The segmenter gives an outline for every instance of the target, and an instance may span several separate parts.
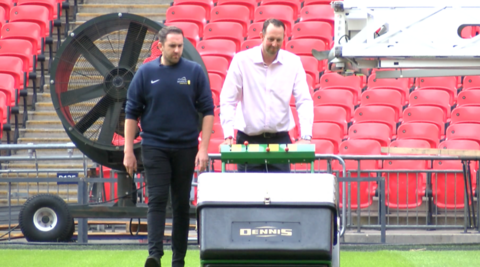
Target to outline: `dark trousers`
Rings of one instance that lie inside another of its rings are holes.
[[[198,147],[186,149],[166,149],[149,146],[142,146],[142,155],[147,183],[148,194],[149,198],[147,219],[148,223],[148,247],[150,256],[154,256],[160,259],[163,255],[163,244],[165,225],[166,209],[170,186],[172,196],[171,198],[173,213],[172,246],[173,255],[172,258],[172,267],[184,266],[184,259],[187,249],[189,226],[189,203],[191,186],[195,165],[195,158],[198,151]]]
[[[288,132],[277,133],[276,135],[272,136],[256,135],[258,136],[250,136],[238,130],[236,141],[237,144],[244,144],[245,140],[250,144],[290,144],[292,143]],[[238,164],[237,167],[239,172],[290,172],[290,164]]]

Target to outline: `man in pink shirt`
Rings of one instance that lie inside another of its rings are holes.
[[[291,143],[288,131],[296,126],[290,107],[290,100],[292,95],[294,96],[300,124],[301,138],[296,144],[309,144],[312,136],[313,114],[313,101],[310,94],[305,72],[299,57],[287,51],[280,49],[285,38],[285,27],[282,21],[274,19],[265,20],[260,36],[262,40],[262,45],[237,53],[234,57],[229,68],[220,96],[220,117],[225,139],[222,145],[230,145],[234,143],[234,129],[238,130],[236,143],[242,144],[247,141],[251,144],[286,144]],[[238,165],[239,171],[265,172],[289,172],[291,167],[287,164]]]

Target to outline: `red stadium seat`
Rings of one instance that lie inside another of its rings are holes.
[[[205,56],[219,56],[223,57],[228,60],[229,64],[236,52],[236,45],[233,41],[229,40],[218,40],[214,39],[212,40],[204,40],[200,41],[197,45],[197,49],[199,53],[202,57]]]
[[[262,7],[264,5],[280,5],[289,6],[293,11],[293,15],[290,19],[294,21],[297,20],[301,6],[301,0],[262,0],[261,3]]]
[[[56,20],[60,17],[61,13],[61,8],[58,8],[58,3],[54,0],[16,0],[17,6],[32,5],[38,6],[42,6],[47,8],[49,12],[49,20]]]
[[[413,172],[413,170],[421,171],[427,169],[427,161],[423,160],[385,160],[383,163],[383,168],[386,172],[382,176],[386,178],[386,206],[392,209],[412,209],[418,207],[422,204],[422,198],[425,194],[426,182],[426,174],[421,172]],[[428,148],[430,147],[428,142],[421,140],[398,140],[391,143],[390,147]],[[410,172],[392,172],[395,170],[407,170]]]
[[[6,18],[6,13],[5,9],[1,6],[0,7],[0,27],[4,25],[3,24],[7,21]]]
[[[7,101],[5,93],[2,91],[0,91],[0,138],[1,138],[3,130],[3,125],[9,123],[8,117],[7,117],[9,113],[9,107],[6,103]]]
[[[41,36],[45,38],[51,36],[51,29],[50,25],[49,12],[47,8],[41,6],[28,5],[24,6],[16,6],[11,9],[10,14],[10,18],[9,22],[31,22],[35,23],[39,25],[41,30]]]
[[[355,140],[362,139],[373,140],[378,141],[381,145],[386,147],[390,143],[391,137],[391,132],[390,128],[386,124],[380,123],[361,123],[357,124],[353,124],[349,129],[349,140]]]
[[[311,75],[314,79],[314,82],[317,83],[319,82],[319,78],[318,61],[317,59],[311,56],[300,56],[301,61],[304,69],[306,73]]]
[[[396,114],[394,109],[390,107],[386,106],[363,106],[356,109],[354,114],[353,121],[354,124],[365,123],[382,123],[388,126],[390,130],[390,138],[393,138],[396,134]]]
[[[480,106],[480,90],[464,90],[458,95],[457,100],[457,105],[458,107],[465,106]]]
[[[402,95],[402,100],[405,101],[405,104],[408,103],[409,89],[409,83],[410,83],[408,78],[385,79],[381,78],[377,79],[375,74],[373,74],[369,76],[368,81],[368,86],[367,90],[378,89],[393,89],[399,91]]]
[[[325,50],[326,48],[325,44],[322,40],[316,39],[304,39],[298,40],[292,40],[286,43],[286,50],[291,52],[297,55],[301,55],[312,56],[312,49],[320,50]]]
[[[461,30],[460,37],[464,39],[469,39],[475,37],[476,35],[475,27],[470,26],[466,26]]]
[[[15,80],[14,76],[10,75],[11,74],[0,73],[0,91],[1,91],[5,94],[6,98],[6,105],[9,106],[13,107],[17,105],[15,101],[18,94],[16,91],[15,84]]]
[[[6,56],[2,56],[0,59],[0,73],[2,73],[9,74],[13,76],[15,80],[15,88],[19,89],[20,90],[24,89],[24,85],[28,87],[28,79],[26,79],[26,75],[24,71],[23,61],[20,58],[16,57]]]
[[[209,73],[214,73],[219,75],[224,79],[225,79],[229,65],[228,61],[224,57],[214,56],[203,56],[202,59],[205,65],[208,72]]]
[[[330,6],[326,5],[309,5],[303,7],[300,12],[300,20],[301,22],[308,21],[321,21],[326,22],[330,24],[332,28],[332,37],[334,34],[333,30],[334,28],[334,12],[332,8]]]
[[[338,1],[336,0],[305,0],[304,2],[304,6],[313,5],[329,5],[334,1]],[[338,0],[341,1],[343,0]]]
[[[338,147],[335,147],[333,143],[331,141],[318,139],[312,139],[311,144],[314,144],[315,146],[315,153],[318,154],[336,154],[338,150]]]
[[[220,75],[213,73],[209,73],[208,75],[210,83],[211,90],[216,93],[217,96],[220,96],[220,93],[222,89],[224,80]]]
[[[249,49],[259,45],[262,43],[261,39],[250,39],[243,42],[242,43],[241,47],[241,51]]]
[[[346,196],[346,203],[349,203],[352,210],[359,208],[364,209],[372,205],[377,186],[375,182],[353,182],[345,184],[346,191],[348,192],[350,186],[350,199],[348,193]],[[341,143],[339,147],[339,155],[381,155],[381,147],[379,142],[372,140],[348,140]],[[345,160],[347,175],[353,178],[364,177],[375,177],[376,173],[364,172],[366,170],[375,170],[380,169],[380,163],[376,160],[360,160],[360,171],[358,161],[354,160]],[[342,181],[339,185],[339,197],[340,207],[343,207],[343,185]],[[335,169],[341,172],[342,168],[337,163]],[[360,197],[360,203],[358,200]]]
[[[330,50],[333,40],[331,25],[325,22],[311,21],[301,22],[295,24],[292,30],[292,39],[319,39],[324,41],[326,48]]]
[[[454,124],[449,126],[446,131],[446,140],[469,140],[474,141],[480,144],[480,124],[474,123],[461,123],[457,124]]]
[[[431,148],[436,148],[438,145],[440,137],[440,131],[437,125],[430,123],[403,123],[397,130],[397,140],[405,139],[409,139],[424,140],[430,143]]]
[[[198,25],[194,23],[190,22],[182,22],[176,21],[178,22],[165,23],[165,25],[170,26],[175,26],[179,28],[183,31],[184,37],[188,39],[192,44],[195,48],[197,44],[200,40],[200,32],[201,32]]]
[[[459,172],[455,173],[447,172],[442,173],[440,172],[432,174],[432,185],[433,201],[438,208],[445,209],[463,209],[465,204],[465,187],[463,169],[463,163],[459,160],[454,161],[450,160],[437,160],[433,162],[433,170],[458,170]],[[480,150],[480,145],[474,141],[456,140],[448,140],[439,144],[438,149]],[[472,187],[470,192],[475,192],[477,184],[476,183],[476,174],[478,166],[478,163],[472,162],[470,166],[471,168]],[[470,198],[469,203],[471,204]],[[471,194],[469,193],[469,198]]]
[[[350,121],[353,115],[354,106],[353,102],[354,98],[353,94],[347,90],[335,90],[320,90],[315,92],[312,98],[314,102],[314,106],[337,106],[341,107],[345,109],[347,114],[347,121]]]
[[[456,101],[457,95],[457,78],[452,76],[448,77],[424,77],[416,79],[416,86],[417,86],[416,90],[442,90],[448,93],[450,97],[450,105],[453,106]]]
[[[43,53],[43,43],[44,43],[42,34],[40,26],[36,23],[30,22],[16,22],[14,23],[9,23],[4,25],[1,29],[0,35],[2,39],[23,39],[31,42],[34,51],[36,51],[36,54],[39,55]]]
[[[312,135],[312,139],[321,140],[327,140],[331,141],[334,145],[337,148],[339,144],[342,140],[343,136],[343,131],[339,125],[334,123],[322,122],[315,122],[313,125]]]
[[[12,9],[14,5],[14,1],[12,0],[0,0],[0,7],[3,8],[4,12],[4,17],[3,21],[9,21],[10,11],[11,7]],[[0,19],[1,22],[3,20],[1,19]]]
[[[204,27],[207,22],[207,16],[206,11],[203,7],[194,5],[179,5],[177,6],[171,6],[166,12],[166,18],[165,23],[168,24],[175,22],[190,22],[195,24],[198,26],[200,38],[203,36],[203,31]]]
[[[218,0],[217,5],[217,6],[228,5],[240,5],[244,6],[248,8],[250,12],[249,17],[250,20],[253,20],[254,16],[255,8],[257,7],[257,3],[260,1],[252,0]]]
[[[262,32],[264,22],[255,22],[257,23],[253,23],[248,26],[247,35],[247,39],[261,39],[260,33]]]
[[[351,91],[354,96],[354,104],[358,104],[361,91],[362,78],[358,76],[343,76],[339,74],[335,73],[326,73],[321,76],[320,82],[320,90],[333,89],[342,89],[346,90]]]
[[[478,89],[480,89],[480,76],[465,76],[463,80],[463,90]]]
[[[271,18],[275,18],[281,21],[285,24],[285,29],[287,37],[291,36],[291,32],[292,28],[294,12],[292,8],[288,6],[276,5],[268,5],[264,6],[260,6],[256,8],[254,18],[254,22],[262,22],[266,20]]]
[[[451,112],[450,99],[448,93],[444,91],[438,90],[415,90],[410,94],[409,103],[410,106],[435,106],[441,108],[444,112],[444,118],[446,122],[451,116]]]
[[[212,10],[210,19],[210,23],[215,22],[221,22],[223,21],[240,23],[243,27],[243,35],[246,36],[248,27],[251,21],[249,17],[250,12],[248,8],[244,6],[238,5],[222,5],[220,6],[215,6]]]
[[[420,122],[425,123],[433,123],[438,127],[440,135],[439,138],[442,139],[445,134],[445,122],[443,112],[439,107],[427,106],[411,106],[404,110],[403,117],[404,123],[416,123]]]
[[[2,39],[0,42],[0,56],[12,56],[20,58],[23,62],[23,67],[24,67],[23,71],[28,73],[34,71],[35,67],[35,58],[33,49],[32,45],[29,41],[20,39]]]
[[[175,0],[173,3],[174,6],[185,5],[187,5],[200,6],[204,8],[206,12],[206,19],[207,21],[210,20],[210,12],[214,5],[214,2],[211,0]]]
[[[386,106],[390,107],[394,109],[397,116],[396,121],[403,117],[403,102],[401,98],[401,93],[395,90],[389,89],[380,89],[378,90],[367,90],[361,94],[361,106]]]
[[[480,106],[463,106],[455,108],[452,112],[451,123],[451,124],[464,123],[480,123]]]
[[[348,126],[348,122],[347,120],[348,116],[346,111],[344,108],[336,106],[315,106],[314,109],[314,122],[327,122],[334,123],[340,126],[342,130],[344,136],[348,135],[347,134]]]
[[[210,23],[205,26],[203,40],[218,39],[223,39],[230,40],[235,42],[237,48],[237,52],[240,51],[241,45],[244,40],[243,29],[242,25],[240,23],[232,22],[213,22],[215,23]]]

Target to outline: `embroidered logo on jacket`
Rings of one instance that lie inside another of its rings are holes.
[[[185,85],[190,85],[190,83],[191,83],[189,79],[188,81],[186,77],[181,77],[183,78],[178,78],[177,81],[178,84]]]

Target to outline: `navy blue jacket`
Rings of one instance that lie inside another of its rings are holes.
[[[140,66],[128,88],[126,110],[126,119],[134,119],[141,118],[142,136],[142,145],[156,146],[162,148],[190,148],[198,146],[198,129],[199,119],[197,111],[205,116],[214,114],[214,106],[208,79],[198,63],[182,58],[177,64],[170,66],[160,65],[160,58]]]

